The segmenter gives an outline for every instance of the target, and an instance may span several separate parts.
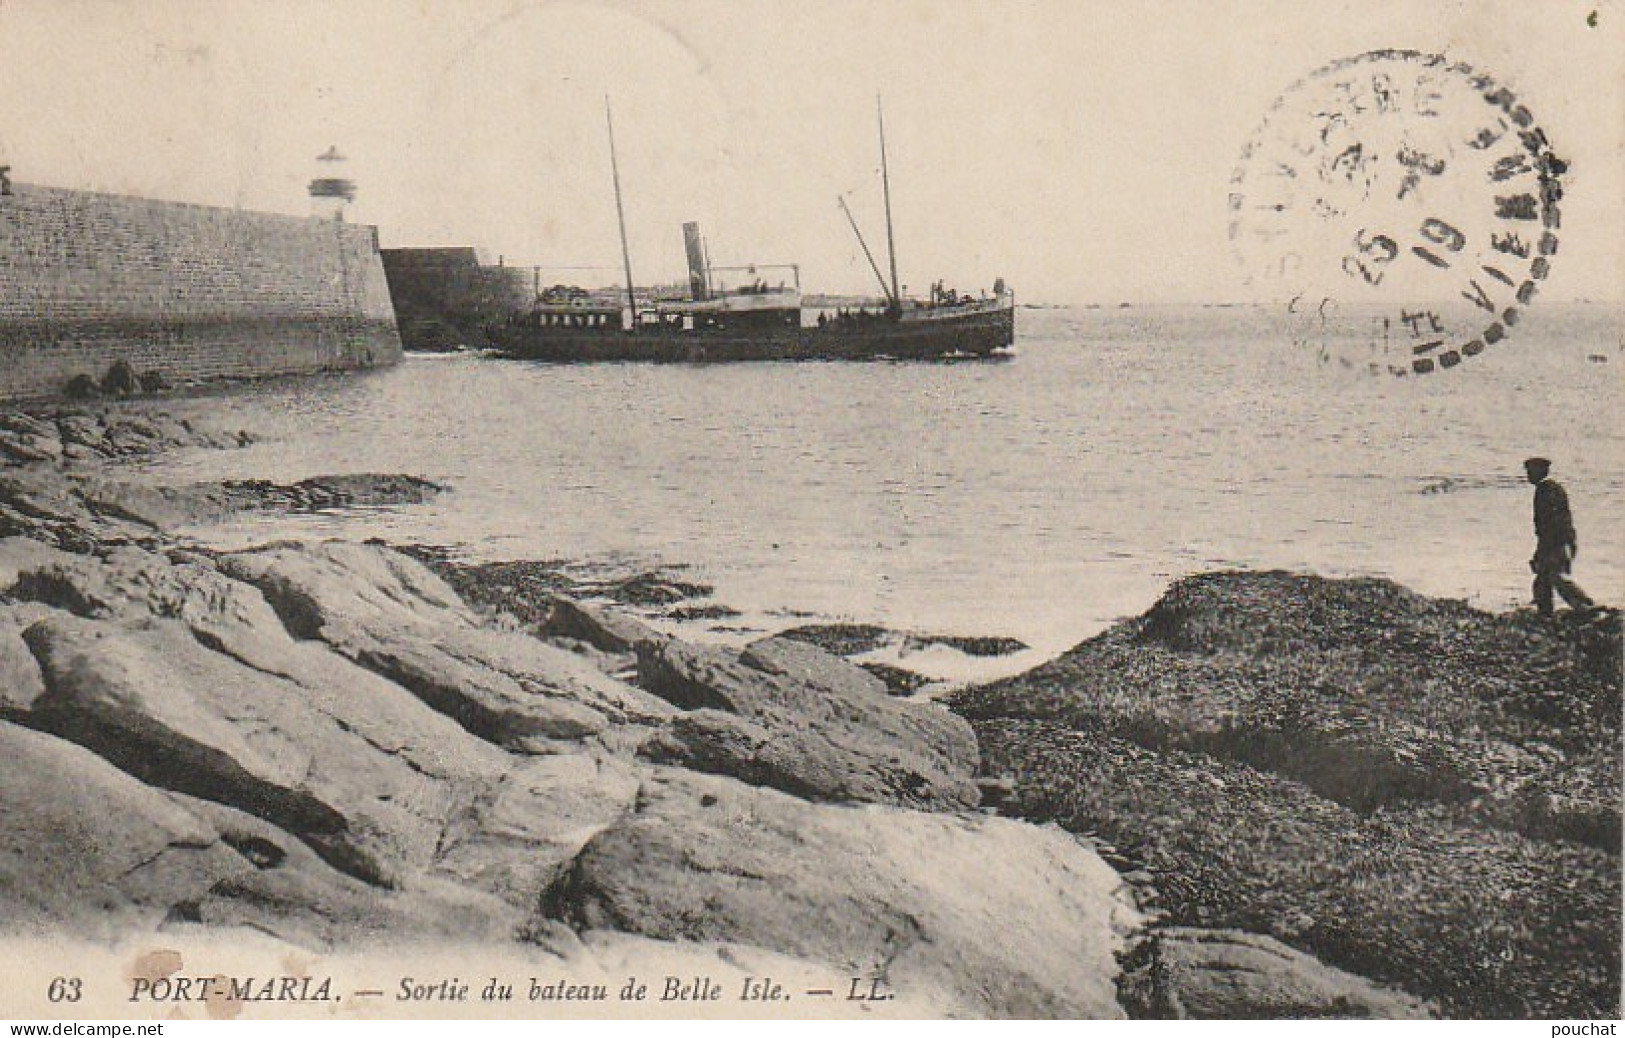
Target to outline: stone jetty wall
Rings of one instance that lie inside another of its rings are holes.
[[[473,247],[384,249],[381,257],[393,300],[403,346],[408,350],[434,352],[491,346],[486,327],[531,304],[534,289],[531,270],[483,263]]]
[[[119,360],[138,375],[172,384],[375,366],[399,360],[400,343],[374,227],[330,221],[20,184],[0,204],[0,400],[30,400],[62,395],[78,375],[100,384]]]

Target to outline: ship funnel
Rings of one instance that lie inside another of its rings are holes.
[[[708,299],[710,295],[707,272],[707,260],[698,222],[686,222],[683,226],[685,246],[689,275],[689,284],[692,300],[701,301]]]

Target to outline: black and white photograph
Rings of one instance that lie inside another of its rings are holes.
[[[1591,0],[0,0],[0,1013],[15,1034],[160,1035],[170,1023],[642,1020],[1551,1021],[1550,1035],[1612,1034],[1621,1015],[1622,624],[1625,542],[1625,1]]]

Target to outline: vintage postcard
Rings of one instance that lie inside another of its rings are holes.
[[[1621,606],[1625,583],[1625,7],[1619,0],[1292,2],[1285,0],[429,0],[0,2],[0,919],[0,1016],[47,1027],[79,1021],[638,1019],[1618,1019],[1621,993]]]

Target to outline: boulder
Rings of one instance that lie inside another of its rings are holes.
[[[15,534],[50,544],[78,547],[95,541],[98,522],[68,491],[60,482],[42,479],[37,468],[0,469],[6,473],[0,480],[0,533]]]
[[[519,632],[485,629],[451,589],[415,560],[381,547],[331,542],[311,547],[282,546],[226,556],[221,561],[221,570],[260,589],[294,637],[320,640],[344,656],[402,686],[473,733],[510,750],[548,752],[558,740],[576,740],[602,732],[609,725],[658,723],[673,712],[665,702],[602,673],[571,653]]]
[[[291,834],[260,819],[220,804],[171,793],[171,798],[218,831],[221,840],[254,866],[223,879],[198,897],[179,904],[173,918],[214,927],[248,927],[304,947],[330,948],[392,940],[459,942],[493,942],[514,938],[517,920],[511,908],[495,898],[449,883],[420,876],[410,877],[400,890],[381,889],[335,870]]]
[[[53,422],[16,411],[8,411],[0,414],[0,432],[51,439],[60,439],[58,431]]]
[[[281,623],[253,587],[223,577],[206,557],[198,556],[186,562],[174,564],[164,555],[135,546],[113,547],[98,555],[64,551],[21,536],[0,540],[0,590],[13,600],[38,602],[88,618],[170,618],[185,621],[202,635],[222,633],[225,629],[251,627],[281,630]]]
[[[459,628],[444,630],[372,631],[335,637],[330,643],[340,652],[406,688],[477,735],[512,751],[551,753],[557,741],[579,740],[600,733],[613,723],[643,723],[669,715],[665,707],[564,650],[516,633]]]
[[[1154,932],[1128,956],[1122,986],[1124,1001],[1133,1016],[1144,1018],[1203,1019],[1431,1019],[1429,1008],[1419,1000],[1326,965],[1267,936],[1232,930],[1169,928]]]
[[[20,463],[48,462],[58,460],[62,457],[63,445],[52,429],[48,433],[16,428],[0,428],[0,458]]]
[[[147,528],[145,539],[129,543],[158,543],[154,536],[159,528],[166,528],[186,520],[189,516],[185,509],[177,506],[172,493],[165,488],[138,482],[130,482],[108,477],[103,469],[92,468],[73,476],[71,486],[74,495],[90,513],[103,521],[115,520]]]
[[[553,601],[551,612],[541,631],[544,635],[578,640],[605,652],[614,653],[630,652],[640,642],[662,640],[664,636],[640,621],[622,612],[605,609],[564,596],[556,596]]]
[[[885,807],[820,805],[723,778],[659,768],[640,788],[635,813],[594,837],[544,903],[545,912],[580,928],[615,929],[667,940],[736,941],[828,964],[839,976],[879,979],[887,989],[941,1006],[943,1014],[979,1017],[1122,1017],[1115,993],[1116,951],[1141,917],[1123,898],[1121,880],[1098,856],[1064,832],[982,815],[948,816]]]
[[[24,575],[73,565],[74,555],[58,549],[31,537],[19,536],[0,537],[0,593],[10,598],[30,598],[34,596],[15,591],[15,585]]]
[[[218,839],[213,828],[154,790],[75,744],[0,721],[0,754],[7,763],[0,771],[0,929],[13,935],[70,932],[81,938],[104,938],[158,926],[177,904],[196,899],[218,883],[254,870],[250,864]]]
[[[859,698],[889,695],[889,690],[883,680],[860,666],[803,641],[775,636],[761,639],[748,646],[741,654],[741,662],[769,674],[786,677],[833,695]]]
[[[138,392],[140,388],[139,380],[132,366],[125,360],[121,358],[111,364],[101,381],[100,386],[103,393],[109,395],[128,395]]]
[[[858,802],[906,802],[910,795],[926,792],[922,785],[909,786],[910,781],[924,782],[905,771],[887,771],[876,766],[854,768],[852,755],[839,752],[830,742],[777,726],[770,728],[742,716],[712,709],[702,709],[678,715],[651,736],[638,750],[641,757],[655,763],[679,765],[700,772],[728,775],[754,785],[767,786],[811,800]]]
[[[581,753],[532,757],[523,761],[447,829],[436,857],[435,871],[467,886],[493,894],[522,909],[532,909],[542,891],[552,884],[592,837],[632,811],[640,783],[632,765],[618,758]]]
[[[5,469],[0,482],[0,535],[19,534],[77,552],[93,551],[110,544],[151,542],[157,533],[151,520],[125,505],[155,493],[101,481],[67,478],[54,469],[42,466]]]
[[[974,737],[964,721],[931,704],[901,703],[848,677],[835,660],[813,647],[797,645],[794,656],[770,647],[751,656],[778,671],[764,670],[723,649],[669,641],[638,645],[638,684],[686,710],[708,709],[738,716],[745,724],[711,715],[674,721],[647,749],[657,759],[731,774],[818,800],[861,801],[948,810],[975,807],[979,799],[973,776],[979,758]]]
[[[108,447],[105,441],[105,429],[98,418],[89,414],[68,414],[57,417],[56,423],[61,441],[65,444],[82,446],[101,453]]]
[[[26,713],[45,691],[42,675],[39,666],[21,633],[36,617],[24,612],[28,607],[0,605],[0,718],[14,717]]]
[[[380,546],[331,541],[310,545],[284,544],[221,556],[221,569],[229,575],[258,587],[296,638],[320,638],[325,630],[344,634],[351,628],[364,628],[383,620],[409,625],[425,624],[474,626],[475,616],[447,584],[415,560]]]

